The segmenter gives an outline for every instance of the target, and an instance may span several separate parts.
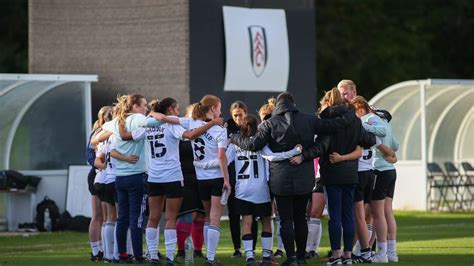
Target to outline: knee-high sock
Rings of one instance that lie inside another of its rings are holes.
[[[208,245],[208,230],[210,225],[208,224],[210,223],[205,222],[203,230],[204,242],[205,246],[206,244],[206,249]]]
[[[261,236],[262,248],[262,257],[270,257],[272,253],[272,248],[273,240],[272,233],[268,232],[262,232]]]
[[[149,253],[151,259],[158,259],[158,237],[159,233],[157,229],[152,227],[147,227],[146,230],[146,242]]]
[[[165,244],[166,256],[169,260],[174,261],[174,256],[176,248],[177,238],[177,234],[176,229],[165,229],[164,234],[165,240]]]
[[[322,227],[320,219],[316,218],[311,218],[308,222],[308,233],[306,249],[307,252],[312,251],[318,252],[319,244],[320,243]]]
[[[207,248],[207,259],[211,261],[214,261],[218,244],[220,236],[220,228],[209,224],[207,242],[206,244]]]
[[[99,247],[101,251],[103,251],[105,255],[106,249],[105,244],[106,246],[105,239],[105,222],[103,222],[101,228],[101,242]]]
[[[397,255],[396,246],[396,240],[387,240],[387,254],[393,256]]]
[[[113,259],[114,249],[114,237],[115,223],[107,223],[105,224],[104,233],[104,238],[103,242],[105,243],[105,258],[111,260]]]
[[[254,258],[253,245],[253,238],[252,234],[247,234],[243,236],[242,237],[242,241],[244,248],[246,259],[253,258]]]
[[[204,220],[195,220],[194,222],[193,220],[191,231],[194,247],[195,250],[200,251],[202,250],[202,248],[204,240],[203,228],[204,226]]]

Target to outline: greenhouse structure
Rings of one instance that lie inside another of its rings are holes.
[[[39,201],[46,195],[57,203],[61,211],[65,210],[66,188],[69,165],[85,165],[85,146],[91,127],[91,82],[99,81],[97,75],[0,74],[0,108],[2,116],[0,123],[0,170],[15,170],[27,175],[38,176],[42,178],[35,192],[27,192],[13,189],[6,189],[0,190],[0,227],[15,231],[18,223],[33,222],[34,209]]]
[[[377,108],[388,110],[394,118],[389,122],[400,144],[400,148],[397,153],[398,161],[395,166],[397,170],[397,180],[394,201],[394,208],[401,209],[430,210],[430,209],[443,210],[472,209],[473,205],[472,198],[474,191],[474,172],[467,167],[474,164],[474,80],[427,79],[407,81],[393,85],[383,90],[370,100],[370,104]],[[438,177],[431,176],[427,167],[428,163],[433,163],[439,165],[442,171]],[[447,164],[456,166],[447,169]],[[444,206],[441,201],[448,201]]]

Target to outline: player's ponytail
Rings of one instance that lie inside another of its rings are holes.
[[[158,102],[156,105],[152,106],[153,109],[151,110],[164,114],[168,114],[168,109],[177,105],[177,101],[174,99],[169,97],[164,99],[163,100]]]

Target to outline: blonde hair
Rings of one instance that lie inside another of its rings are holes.
[[[125,95],[121,97],[118,98],[118,104],[116,105],[120,105],[118,113],[118,118],[119,124],[125,125],[125,120],[131,113],[134,104],[140,105],[142,99],[145,99],[145,97],[139,94],[132,94],[130,95]]]
[[[206,95],[194,106],[192,114],[192,118],[196,120],[206,120],[207,118],[206,114],[212,109],[210,108],[221,102],[219,98],[217,96],[211,95]]]
[[[352,80],[344,79],[346,80],[342,80],[338,83],[337,88],[343,87],[347,87],[355,92],[355,94],[357,94],[356,85]]]
[[[100,108],[100,109],[97,116],[97,120],[94,122],[93,129],[94,130],[101,128],[104,123],[111,120],[112,118],[112,107],[110,106],[104,106]]]
[[[183,116],[188,117],[192,117],[192,113],[195,106],[196,104],[197,106],[197,103],[193,103],[193,104],[188,105],[185,110],[185,115]]]
[[[375,115],[375,112],[371,106],[368,103],[364,97],[360,96],[356,96],[351,102],[353,106],[354,106],[356,110],[360,109],[364,109],[366,113],[374,113]]]
[[[333,87],[330,91],[325,92],[325,95],[321,98],[320,103],[320,109],[319,107],[318,113],[320,113],[327,107],[339,105],[345,103],[344,99],[337,88]]]
[[[272,97],[267,100],[267,103],[261,106],[258,112],[261,117],[265,117],[271,114],[274,109],[276,106],[276,99],[273,97]]]

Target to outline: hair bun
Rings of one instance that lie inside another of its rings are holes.
[[[268,105],[275,106],[276,106],[276,99],[272,97],[273,98],[269,98],[267,102],[268,102]]]

